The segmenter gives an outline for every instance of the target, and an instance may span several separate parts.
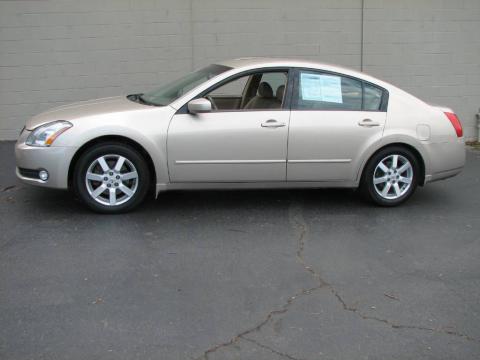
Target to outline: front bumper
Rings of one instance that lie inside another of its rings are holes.
[[[16,167],[16,174],[19,179],[25,183],[40,186],[52,188],[64,189],[68,189],[68,172],[71,161],[78,148],[76,147],[39,147],[29,146],[25,144],[25,140],[28,135],[29,131],[24,131],[15,146]],[[33,176],[29,178],[28,173],[36,173],[33,171],[26,172],[24,171],[20,172],[20,169],[34,170],[38,171],[45,170],[49,173],[49,178],[45,181]]]

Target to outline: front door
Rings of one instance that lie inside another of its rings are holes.
[[[288,76],[288,70],[257,72],[235,77],[205,92],[202,96],[212,101],[213,110],[207,113],[192,114],[184,110],[173,116],[170,124],[167,143],[169,174],[171,182],[239,182],[286,181],[287,138],[290,112],[284,105],[284,91]]]

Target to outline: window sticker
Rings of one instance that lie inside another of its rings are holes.
[[[338,103],[343,103],[341,84],[341,77],[337,76],[306,73],[301,73],[301,77],[300,81],[301,85],[301,94],[302,100],[313,101],[318,101]]]

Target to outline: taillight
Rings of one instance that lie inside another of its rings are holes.
[[[456,132],[458,138],[463,136],[463,131],[462,126],[460,121],[455,113],[447,112],[445,112],[445,114],[450,121]]]

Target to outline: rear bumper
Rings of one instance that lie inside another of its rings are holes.
[[[466,159],[466,150],[464,140],[464,138],[457,138],[455,141],[429,144],[427,148],[430,160],[430,165],[425,176],[425,183],[446,179],[454,176],[460,173],[464,167]]]
[[[426,175],[425,178],[425,184],[440,180],[443,180],[457,175],[463,170],[463,166],[459,168],[445,171],[441,172],[431,175]]]
[[[33,185],[53,188],[64,189],[68,189],[68,172],[71,161],[77,149],[76,147],[34,147],[26,145],[20,138],[15,147],[16,167],[16,175],[22,182]],[[33,175],[40,170],[46,170],[48,173],[48,179],[44,181]]]

